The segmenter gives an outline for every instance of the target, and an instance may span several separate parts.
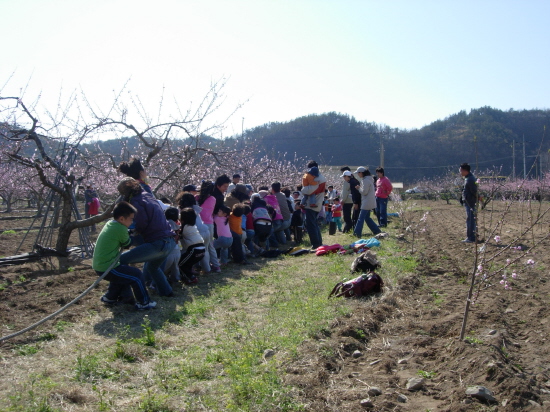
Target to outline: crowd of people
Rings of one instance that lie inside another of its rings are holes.
[[[321,223],[331,222],[342,232],[352,232],[361,239],[365,222],[373,235],[379,234],[387,224],[386,205],[393,187],[381,168],[376,169],[377,180],[373,178],[368,168],[360,166],[353,174],[349,167],[342,167],[341,193],[328,183],[315,161],[309,161],[301,182],[296,188],[284,187],[278,182],[255,188],[242,182],[240,174],[218,176],[215,181],[203,180],[200,185],[187,184],[177,196],[173,206],[167,198],[156,199],[148,183],[147,174],[139,159],[119,164],[119,171],[126,176],[117,184],[121,199],[114,208],[113,217],[103,228],[97,239],[92,266],[99,276],[109,271],[105,278],[110,282],[107,291],[100,300],[107,304],[130,301],[139,310],[151,309],[157,305],[149,297],[149,291],[153,290],[160,296],[173,296],[173,285],[177,282],[192,284],[198,282],[197,273],[220,272],[230,261],[239,265],[248,265],[250,257],[265,256],[272,249],[278,250],[293,241],[297,244],[301,242],[303,233],[307,233],[313,250],[323,245]],[[129,264],[144,263],[142,271]],[[377,225],[370,214],[374,209],[378,220]],[[119,249],[133,247],[119,255]]]

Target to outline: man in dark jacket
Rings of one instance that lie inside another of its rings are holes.
[[[466,243],[476,243],[476,220],[477,218],[476,207],[478,195],[477,194],[477,188],[476,177],[471,172],[471,166],[467,163],[460,164],[460,173],[464,178],[464,184],[461,199],[461,204],[463,204],[466,210],[466,217],[467,237],[461,242]]]
[[[358,218],[361,201],[361,195],[356,187],[360,184],[358,180],[352,174],[348,166],[345,166],[340,169],[343,173],[341,176],[344,180],[342,191],[343,215],[345,224],[342,232],[346,233],[353,229]],[[353,218],[352,215],[352,210],[353,212]]]

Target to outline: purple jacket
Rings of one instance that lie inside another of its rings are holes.
[[[275,219],[272,220],[283,220],[283,215],[281,214],[281,210],[279,204],[279,203],[275,195],[271,194],[264,196],[264,199],[268,205],[270,205],[275,209],[276,213]]]
[[[175,233],[172,231],[163,211],[155,197],[144,191],[141,194],[134,196],[130,199],[130,203],[138,210],[134,218],[135,229],[143,238],[145,243],[150,243],[163,238],[175,236]]]

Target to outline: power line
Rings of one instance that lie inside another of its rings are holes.
[[[437,166],[415,167],[386,167],[383,169],[407,169],[411,170],[424,169],[431,169],[450,168],[458,166],[455,164],[451,164],[453,165]],[[501,160],[511,159],[513,157],[511,156],[507,157],[506,157],[489,160],[481,161],[477,163],[490,163]]]

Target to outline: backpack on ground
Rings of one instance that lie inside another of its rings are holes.
[[[329,298],[333,296],[335,297],[339,297],[343,296],[347,298],[352,297],[361,297],[373,293],[379,293],[384,285],[383,281],[380,276],[375,273],[368,274],[363,274],[356,278],[349,281],[337,283],[329,295]]]
[[[370,250],[367,250],[359,255],[351,264],[351,273],[358,272],[366,273],[369,272],[373,272],[377,269],[381,267],[381,265],[377,259],[376,253]]]

